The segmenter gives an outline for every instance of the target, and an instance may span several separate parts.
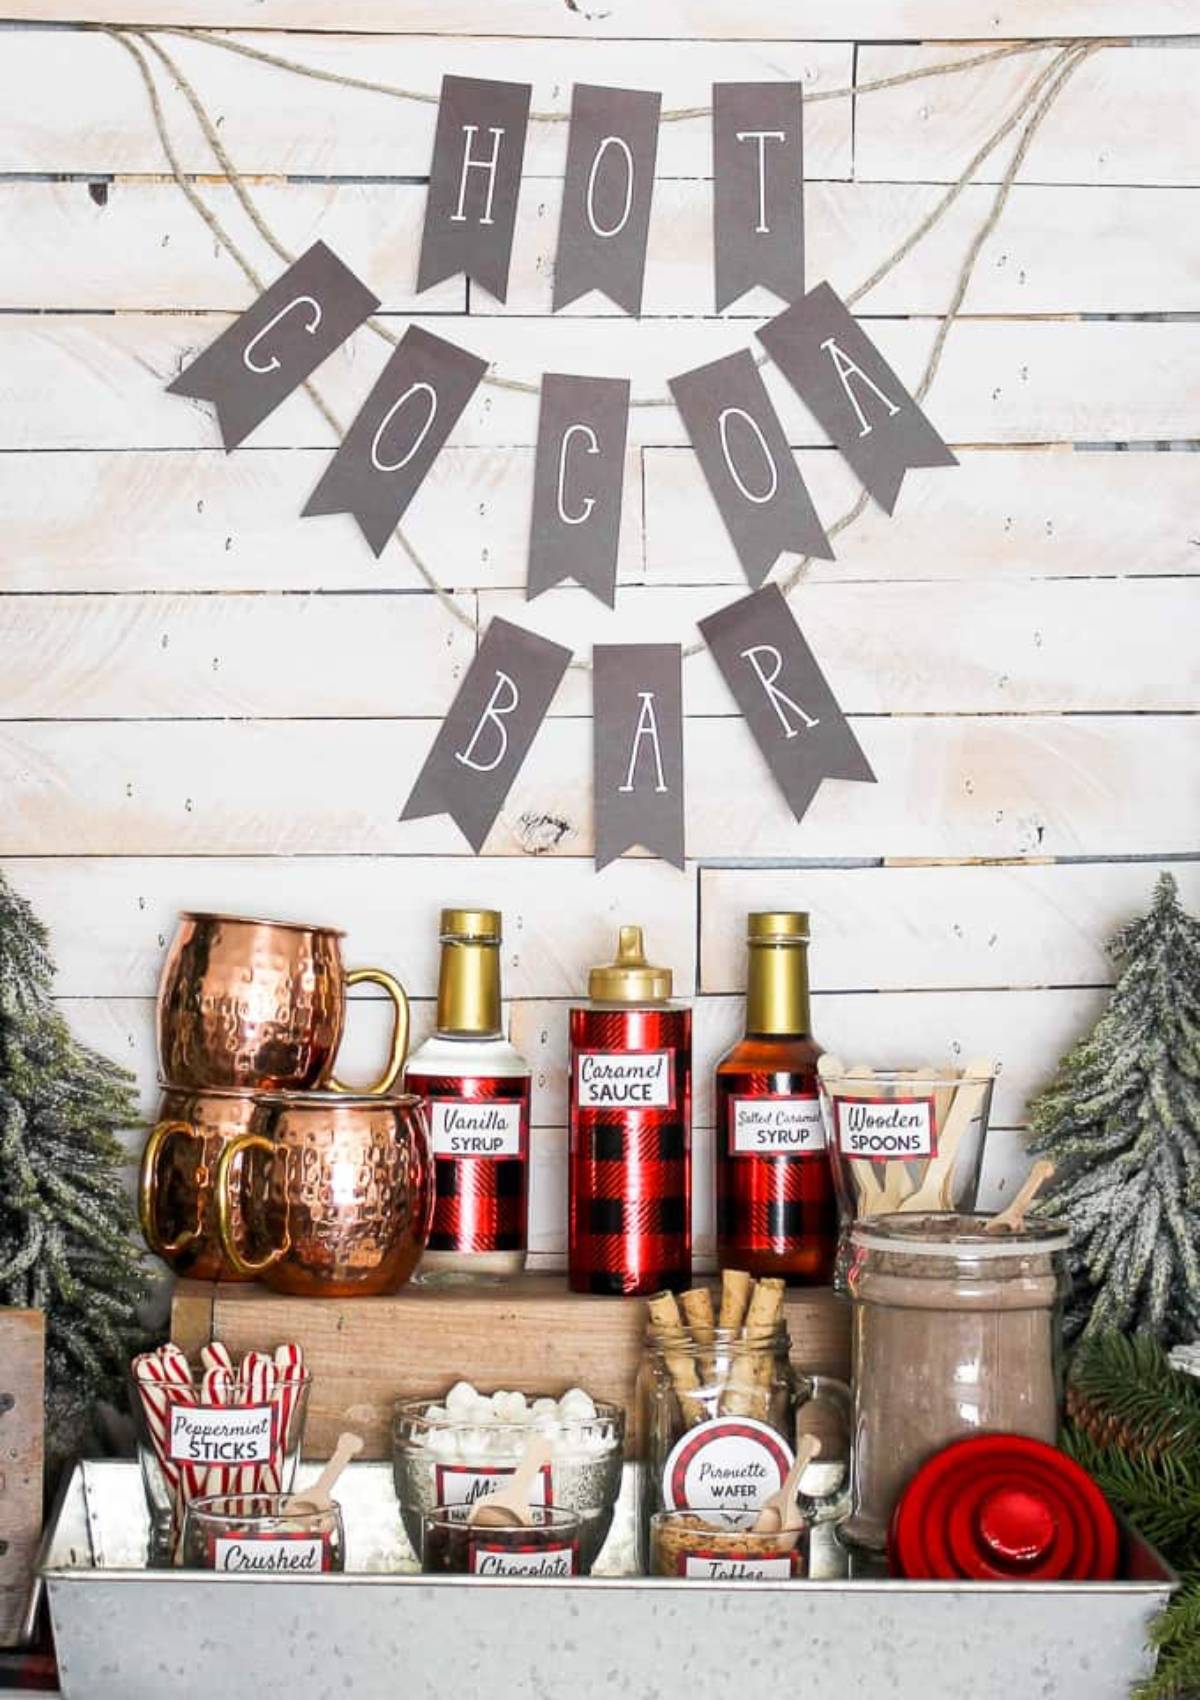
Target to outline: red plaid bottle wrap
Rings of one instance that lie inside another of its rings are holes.
[[[718,1072],[715,1079],[717,1232],[720,1265],[802,1280],[826,1280],[837,1250],[837,1203],[820,1110],[816,1079],[811,1073],[781,1070],[777,1072]]]
[[[632,1296],[691,1285],[691,1012],[686,1007],[603,1008],[580,1006],[570,1011],[571,1063],[570,1069],[569,1256],[570,1286],[575,1291]]]
[[[527,1244],[530,1076],[427,1076],[410,1078],[410,1086],[425,1100],[434,1157],[435,1201],[428,1249],[458,1253],[524,1251]]]

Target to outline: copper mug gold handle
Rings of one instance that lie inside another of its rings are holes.
[[[175,1256],[200,1237],[203,1230],[204,1191],[209,1179],[206,1167],[201,1163],[196,1172],[196,1224],[170,1241],[163,1241],[157,1226],[158,1179],[159,1163],[165,1146],[171,1138],[180,1137],[198,1140],[203,1146],[203,1138],[190,1123],[180,1120],[164,1120],[157,1123],[149,1135],[141,1161],[138,1196],[140,1221],[146,1244],[153,1253],[161,1257]]]
[[[373,983],[382,986],[391,998],[395,1008],[391,1054],[388,1064],[379,1080],[369,1088],[359,1089],[348,1086],[333,1077],[329,1083],[329,1090],[342,1093],[361,1091],[374,1095],[388,1093],[395,1084],[403,1069],[408,1049],[410,1026],[410,1012],[408,999],[403,987],[391,974],[379,968],[358,968],[346,974],[345,981],[347,989],[359,983]]]
[[[257,1134],[244,1134],[231,1141],[222,1152],[218,1165],[215,1184],[218,1232],[224,1257],[235,1272],[244,1277],[253,1278],[263,1273],[284,1257],[291,1247],[290,1235],[285,1228],[283,1243],[258,1260],[248,1259],[237,1246],[233,1220],[233,1165],[238,1156],[252,1149],[264,1150],[271,1158],[277,1155],[275,1144],[265,1136]]]

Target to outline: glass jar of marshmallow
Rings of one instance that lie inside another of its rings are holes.
[[[539,1433],[549,1443],[551,1458],[533,1487],[532,1502],[575,1512],[581,1518],[579,1568],[588,1573],[608,1534],[621,1484],[626,1417],[622,1407],[593,1399],[584,1389],[572,1388],[560,1396],[501,1389],[489,1394],[460,1381],[439,1401],[420,1398],[402,1400],[396,1405],[393,1429],[393,1460],[395,1485],[405,1531],[419,1557],[423,1517],[438,1507],[463,1507],[463,1514],[513,1473],[532,1436]]]

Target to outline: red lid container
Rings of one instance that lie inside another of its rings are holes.
[[[1025,1436],[986,1433],[955,1442],[929,1459],[912,1479],[896,1506],[889,1539],[889,1563],[892,1574],[910,1579],[1046,1581],[1114,1578],[1118,1566],[1119,1536],[1115,1518],[1099,1486],[1077,1463],[1055,1448]]]

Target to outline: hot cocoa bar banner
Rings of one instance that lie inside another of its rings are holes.
[[[758,340],[881,507],[892,512],[907,469],[954,465],[954,456],[853,315],[827,283],[804,290],[802,91],[797,83],[715,84],[712,111],[715,299],[719,311],[762,286],[790,305],[757,332]],[[834,558],[829,538],[806,488],[753,352],[745,347],[667,381],[752,593],[701,623],[706,641],[797,820],[825,778],[871,781],[875,778],[779,588],[763,584],[782,553]],[[572,579],[610,607],[614,605],[629,409],[638,403],[625,376],[546,373],[542,379],[531,509],[527,596]],[[489,381],[485,357],[414,325],[406,331],[309,498],[304,515],[350,514],[379,556],[480,385]],[[580,84],[572,98],[552,310],[599,290],[627,313],[640,314],[661,108],[659,93]],[[417,279],[418,291],[461,273],[502,301],[506,298],[531,100],[528,84],[445,76],[440,99]],[[596,866],[637,844],[683,866],[684,828],[681,649],[668,643],[598,646],[594,654]],[[413,789],[402,818],[449,813],[478,852],[496,819],[571,659],[571,651],[501,619],[492,621]],[[235,449],[379,307],[378,299],[319,241],[175,379],[172,392],[213,402],[226,448]]]

